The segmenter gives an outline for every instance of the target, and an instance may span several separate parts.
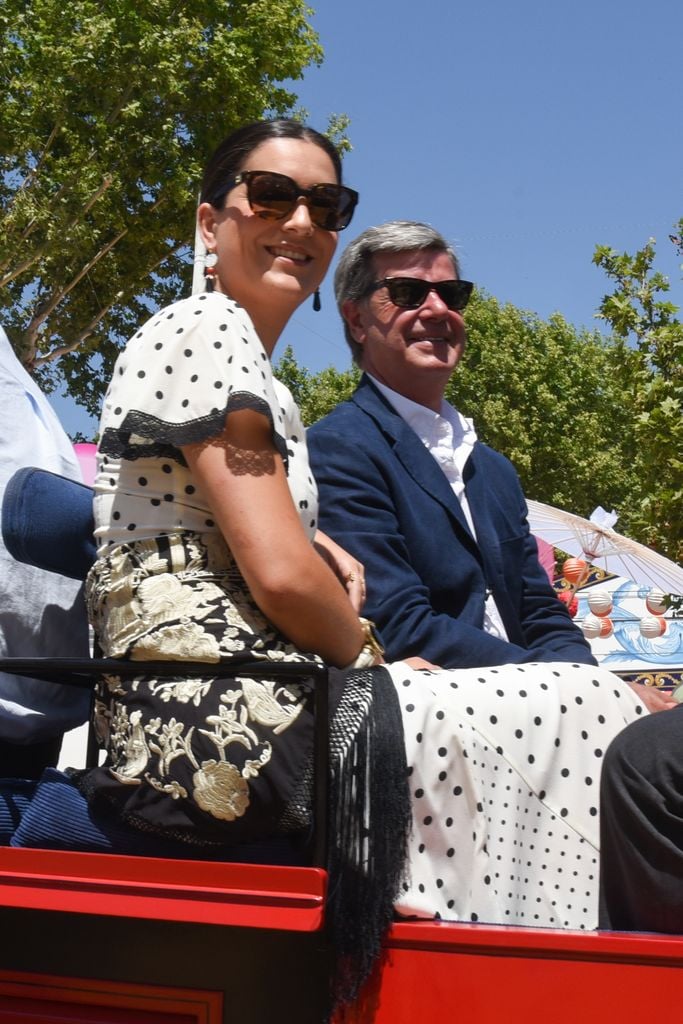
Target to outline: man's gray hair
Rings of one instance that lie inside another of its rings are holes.
[[[336,269],[334,280],[335,295],[340,314],[346,300],[358,300],[366,296],[376,277],[373,258],[375,253],[386,252],[395,254],[427,250],[446,253],[452,260],[456,277],[460,276],[459,263],[454,249],[440,233],[430,225],[413,221],[391,221],[367,229],[351,242],[344,251]],[[355,362],[359,365],[363,347],[355,341],[343,315],[345,337]]]

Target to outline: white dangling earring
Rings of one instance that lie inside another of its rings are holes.
[[[216,273],[216,267],[218,258],[215,252],[208,252],[205,257],[204,264],[204,274],[206,282],[206,291],[213,291],[214,284]]]

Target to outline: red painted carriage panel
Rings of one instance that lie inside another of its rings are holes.
[[[322,926],[326,875],[321,869],[200,862],[22,849],[0,848],[0,905],[125,917],[298,931],[316,931]]]
[[[125,984],[74,977],[66,979],[47,975],[0,971],[0,1024],[16,1024],[20,1021],[26,1024],[84,1024],[208,1024],[221,1024],[223,1002],[222,993],[145,985]]]
[[[640,1024],[647,1018],[662,1024],[680,1020],[680,995],[683,984],[683,939],[675,937],[574,932],[423,922],[398,924],[393,929],[381,975],[355,1018],[359,1024],[414,1024],[416,1020],[451,1022],[465,1017],[481,1024],[608,1024]]]

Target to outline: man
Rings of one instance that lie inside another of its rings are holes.
[[[365,372],[356,393],[308,431],[311,461],[320,491],[320,526],[366,565],[367,601],[364,612],[378,625],[389,661],[418,657],[445,668],[474,667],[537,661],[562,661],[595,664],[589,646],[549,584],[528,526],[526,503],[516,474],[508,459],[478,441],[472,424],[444,400],[445,389],[463,354],[467,338],[462,314],[472,286],[460,280],[456,255],[443,237],[430,226],[413,222],[392,222],[366,230],[344,251],[335,276],[336,297],[353,357]]]
[[[600,898],[600,928],[633,931],[652,931],[683,934],[683,708],[678,705],[674,713],[651,715],[627,726],[612,742],[605,755],[601,780],[600,824],[601,844]]]
[[[79,583],[17,562],[7,552],[0,537],[0,657],[57,656],[85,657],[88,653],[87,623]],[[39,778],[43,768],[57,763],[63,732],[87,720],[91,695],[85,690],[0,673],[0,777]],[[9,478],[22,466],[37,466],[80,480],[80,471],[72,447],[48,401],[18,361],[4,331],[0,331],[0,504]]]

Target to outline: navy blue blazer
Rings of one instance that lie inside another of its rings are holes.
[[[534,661],[557,661],[595,664],[590,647],[555,594],[539,561],[536,543],[528,528],[526,500],[510,460],[478,441],[465,468],[466,493],[478,540],[474,539],[445,474],[414,432],[364,375],[354,395],[307,431],[311,463],[320,491],[319,526],[366,565],[367,599],[364,613],[378,625],[389,662],[419,655],[445,668],[478,667]],[[483,631],[486,589],[492,592],[509,636],[509,643]]]

